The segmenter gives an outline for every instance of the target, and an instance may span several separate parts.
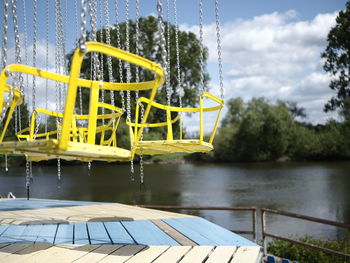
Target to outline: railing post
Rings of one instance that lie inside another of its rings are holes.
[[[264,210],[262,209],[261,209],[262,231],[262,237],[263,243],[264,255],[268,254],[267,253],[267,245],[265,231],[266,233],[266,215]]]
[[[253,239],[256,244],[256,234],[257,236],[256,229],[256,207],[253,211],[252,209],[252,223]]]

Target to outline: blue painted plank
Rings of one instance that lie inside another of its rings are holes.
[[[138,244],[147,245],[168,245],[173,246],[180,245],[177,242],[151,222],[147,220],[138,220],[136,221],[121,221],[122,224]]]
[[[35,242],[36,243],[46,243],[53,244],[57,229],[57,224],[46,224],[44,225],[43,225],[41,230]]]
[[[47,208],[64,207],[77,206],[94,205],[99,203],[93,202],[69,201],[61,200],[34,199],[28,200],[23,200],[13,199],[15,200],[10,200],[2,201],[0,204],[0,211],[8,211],[23,210],[42,209]]]
[[[167,219],[163,220],[195,242],[201,245],[210,245],[233,246],[259,246],[253,242],[222,227],[208,221],[202,218],[195,217],[193,218],[187,218]],[[200,238],[200,240],[196,240],[198,235],[199,235],[211,241],[209,243],[203,242],[203,238]],[[194,236],[190,236],[194,232],[198,234]],[[196,241],[200,241],[199,243]]]
[[[0,225],[0,236],[4,233],[2,232],[6,232],[4,231],[10,226],[8,225]]]
[[[27,226],[22,234],[22,239],[27,243],[34,243],[37,239],[37,238],[43,227],[43,225],[27,225]]]
[[[23,242],[22,238],[22,234],[24,231],[26,227],[26,225],[10,225],[2,234],[0,237],[0,243],[19,243]]]
[[[88,222],[87,225],[91,244],[111,244],[111,241],[102,222]]]
[[[104,222],[104,224],[108,232],[110,237],[112,240],[113,244],[125,244],[123,245],[132,244],[137,244],[125,229],[120,222]]]
[[[75,223],[74,226],[74,244],[90,244],[88,234],[86,223]]]
[[[199,245],[203,245],[216,246],[217,244],[216,242],[212,241],[212,239],[203,235],[199,232],[197,230],[193,229],[185,222],[173,219],[167,219],[162,221],[168,224],[179,232],[181,233]]]
[[[58,227],[54,243],[57,244],[72,244],[73,242],[73,224],[59,224]]]

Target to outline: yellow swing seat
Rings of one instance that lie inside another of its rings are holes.
[[[121,113],[117,108],[111,105],[99,102],[99,93],[101,89],[107,90],[120,91],[127,90],[131,91],[142,90],[150,90],[150,95],[149,100],[153,101],[157,91],[158,87],[164,83],[164,73],[162,68],[158,64],[136,55],[98,42],[87,42],[84,51],[76,49],[73,56],[70,76],[65,76],[53,73],[23,65],[14,64],[8,66],[1,72],[0,79],[0,115],[2,110],[4,94],[7,88],[6,82],[8,77],[7,71],[18,72],[68,84],[67,97],[63,114],[38,109],[32,114],[42,113],[62,118],[62,127],[59,127],[60,131],[59,136],[57,131],[35,134],[35,115],[31,120],[31,127],[23,130],[18,134],[20,141],[16,142],[12,141],[3,142],[3,136],[0,141],[0,153],[6,154],[11,153],[18,153],[25,154],[34,161],[48,160],[54,158],[59,158],[67,160],[73,160],[90,161],[94,160],[107,161],[130,161],[134,156],[136,150],[122,148],[117,146],[115,134],[117,125],[109,123],[105,126],[98,125],[98,119],[115,119],[120,117]],[[119,59],[151,71],[155,76],[154,80],[136,83],[116,83],[93,81],[79,78],[82,62],[86,54],[92,52],[101,53]],[[90,94],[89,115],[78,115],[74,114],[78,86],[90,89]],[[108,115],[98,115],[98,107],[104,107],[116,113]],[[76,127],[76,120],[80,119],[88,119],[88,127]],[[144,122],[146,122],[151,106],[150,104],[146,109]],[[104,134],[108,131],[112,133],[112,137],[105,139]],[[99,132],[101,136],[100,142],[96,142],[96,136]],[[6,134],[4,129],[1,134]],[[8,114],[7,119],[12,118]],[[137,140],[138,135],[133,140]]]
[[[139,133],[138,128],[152,128],[166,126],[167,128],[167,135],[165,140],[138,140],[134,139],[134,147],[137,154],[155,155],[156,154],[166,154],[179,152],[190,153],[201,152],[205,153],[214,149],[212,144],[215,136],[223,106],[223,101],[215,96],[207,92],[204,92],[203,96],[200,97],[200,108],[186,108],[174,107],[160,104],[143,97],[140,98],[136,108],[136,116],[135,120],[138,120],[139,103],[145,103],[154,107],[166,111],[166,122],[141,124],[137,123],[128,123],[132,131],[131,135]],[[182,119],[180,113],[200,113],[200,130],[198,139],[183,139],[182,130]],[[204,112],[217,112],[216,120],[208,141],[204,140]],[[180,125],[179,139],[177,140],[173,138],[173,130],[172,125],[179,120]],[[203,97],[210,99],[218,104],[218,105],[211,107],[203,107]],[[178,112],[177,118],[171,119],[171,112]]]

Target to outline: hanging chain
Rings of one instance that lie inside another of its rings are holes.
[[[8,157],[6,153],[5,156],[5,172],[8,172]]]
[[[27,52],[28,46],[28,41],[27,26],[26,7],[26,0],[24,0],[22,1],[23,9],[23,13],[24,31],[24,36],[25,60],[25,64],[28,65],[28,50]],[[29,76],[30,75],[26,74],[26,90],[25,90],[27,94],[26,93],[29,105],[29,98],[30,100],[29,91]],[[30,113],[28,110],[28,128],[30,125]]]
[[[220,15],[219,4],[219,0],[215,0],[215,7],[216,25],[217,44],[218,61],[219,71],[220,88],[221,98],[223,101],[224,99],[224,94],[223,75],[222,57],[221,44],[220,25]]]
[[[168,104],[170,107],[170,100],[172,92],[171,86],[170,83],[171,74],[170,69],[170,0],[167,0],[167,41],[167,74],[167,88]]]
[[[115,0],[115,4],[116,20],[117,41],[117,48],[121,49],[121,40],[120,35],[121,37],[120,27],[119,22],[120,24],[119,17],[119,9],[118,0]],[[119,73],[120,83],[123,83],[123,65],[121,59],[119,59]],[[125,113],[126,108],[125,105],[125,98],[124,93],[121,89],[120,94],[122,101],[122,109]]]
[[[60,188],[62,183],[61,172],[61,159],[59,158],[57,158],[57,187]]]
[[[9,12],[8,10],[9,4],[8,0],[4,0],[4,4],[3,23],[3,34],[2,53],[2,68],[5,68],[7,64],[7,52],[8,34],[8,18]]]
[[[86,22],[87,4],[87,0],[81,0],[81,36],[79,41],[80,47],[80,48],[84,53],[86,49],[86,45],[85,47],[87,33],[86,32]]]
[[[28,189],[30,185],[30,180],[31,182],[30,177],[31,179],[30,170],[30,162],[28,158],[26,158],[26,188]]]
[[[46,66],[46,71],[48,71],[49,63],[49,0],[46,0],[46,56],[45,60]],[[46,79],[45,86],[45,109],[48,109],[48,79]],[[45,133],[47,133],[48,127],[48,117],[46,114],[45,121]]]
[[[103,9],[102,4],[103,6],[103,0],[99,0],[100,18],[100,28],[101,26],[100,33],[100,42],[103,43]],[[104,77],[104,54],[102,53],[100,53],[100,61],[101,69],[100,67],[101,73],[101,81],[103,81]],[[101,89],[101,101],[103,104],[105,100],[104,95],[105,97],[105,93],[104,89]],[[103,106],[101,110],[102,111],[102,115],[106,114],[105,113],[105,109]],[[102,125],[104,125],[105,121],[106,120],[102,119]]]
[[[135,20],[135,54],[138,55],[139,55],[139,43],[140,39],[139,20],[139,0],[136,0],[135,5],[136,5]],[[139,66],[136,66],[135,69],[135,81],[138,82],[140,81],[139,74]],[[137,89],[135,93],[135,98],[136,102],[138,102],[139,96],[139,92]]]
[[[129,30],[129,0],[125,0],[126,16],[126,42],[126,52],[130,52]],[[127,121],[128,119],[131,123],[131,103],[130,92],[131,91],[127,90],[127,116]],[[130,83],[131,75],[130,63],[126,61],[126,83]],[[131,174],[130,177],[131,181],[135,181],[134,174],[134,163],[132,158],[130,161],[130,170]],[[133,150],[134,146],[133,139],[131,142],[131,150]]]
[[[179,92],[179,107],[182,108],[182,103],[183,89],[181,83],[181,74],[180,65],[179,46],[179,39],[178,35],[179,29],[177,17],[177,1],[175,0],[173,2],[174,14],[175,32],[176,50],[176,58],[177,76],[177,88]]]
[[[163,15],[162,0],[157,0],[158,21],[158,28],[160,36],[161,55],[162,59],[163,66],[166,82],[167,98],[167,102],[169,106],[170,104],[170,92],[168,92],[170,88],[170,86],[167,69],[168,69],[167,62],[167,52],[166,48],[165,31],[163,20]]]
[[[78,34],[79,30],[78,23],[78,13],[77,0],[74,0],[75,14],[75,21],[76,39],[76,46],[79,47],[79,38]],[[79,98],[80,114],[83,115],[82,95],[82,88],[83,87],[79,86]],[[85,10],[86,12],[86,7]],[[82,4],[83,6],[83,3]],[[84,15],[85,17],[85,14]]]
[[[37,29],[37,1],[35,0],[33,0],[33,67],[36,68],[36,55]],[[32,110],[33,112],[36,108],[36,78],[33,74],[32,93]]]
[[[108,0],[105,0],[104,5],[105,8],[104,11],[106,30],[106,44],[110,46],[111,44],[110,28],[109,23],[109,13]],[[111,56],[107,56],[107,64],[108,72],[109,82],[114,82],[113,73],[112,61],[112,57]],[[110,97],[111,103],[114,107],[115,105],[114,94],[114,90],[110,90]]]
[[[205,86],[204,79],[204,55],[203,36],[203,1],[201,0],[199,0],[200,21],[199,26],[200,44],[200,88],[199,86],[200,93],[200,97],[201,95],[202,97],[205,90],[204,84]]]

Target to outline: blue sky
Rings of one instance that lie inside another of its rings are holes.
[[[322,62],[319,56],[326,46],[326,37],[329,30],[334,24],[336,13],[345,7],[346,0],[248,0],[242,1],[220,0],[221,12],[224,76],[226,99],[240,96],[247,100],[253,97],[263,96],[273,102],[279,99],[296,101],[301,106],[305,107],[309,116],[306,120],[315,123],[324,123],[329,117],[336,117],[336,113],[326,115],[322,110],[325,103],[334,93],[328,88],[329,76],[322,71]],[[212,80],[210,85],[214,94],[218,92],[217,88],[218,84],[215,43],[214,10],[214,0],[204,0],[204,21],[205,45],[209,47],[210,57],[208,63],[208,69]],[[178,20],[182,30],[187,30],[198,33],[198,26],[199,13],[197,0],[177,0],[178,6]],[[71,50],[76,36],[74,5],[75,0],[63,0],[63,11],[67,2],[67,50]],[[38,15],[39,65],[43,64],[45,53],[44,47],[45,29],[45,1],[39,0]],[[156,0],[139,0],[141,16],[156,14]],[[32,37],[32,0],[25,0],[27,8],[27,22],[30,46]],[[54,42],[54,1],[50,0],[50,41],[53,48]],[[22,0],[18,0],[20,33],[23,33],[23,23]],[[109,0],[110,18],[111,23],[115,21],[114,1]],[[130,17],[135,18],[135,0],[130,0]],[[122,20],[124,19],[125,1],[118,1]],[[10,44],[13,43],[12,23],[10,25]],[[3,2],[0,11],[1,17],[3,12]],[[164,0],[164,10],[167,2]]]

